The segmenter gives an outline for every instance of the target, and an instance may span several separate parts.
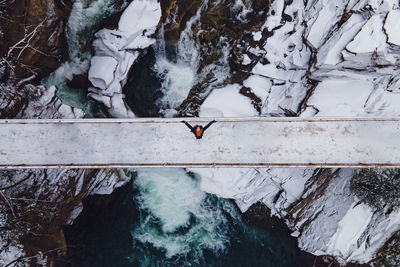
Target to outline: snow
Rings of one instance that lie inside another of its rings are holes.
[[[97,87],[104,90],[110,85],[114,78],[114,73],[116,68],[118,64],[118,61],[111,57],[107,56],[94,56],[91,60],[91,68],[90,66],[88,77],[92,84]]]
[[[280,25],[281,24],[283,9],[284,11],[284,1],[273,1],[271,5],[269,15],[267,16],[267,20],[266,25],[268,30],[271,31],[276,27]]]
[[[272,84],[271,80],[262,76],[256,75],[252,75],[242,83],[244,84],[243,85],[249,88],[251,88],[251,91],[264,102],[267,98],[269,95],[269,91]]]
[[[357,34],[353,41],[349,43],[345,48],[352,53],[371,53],[375,51],[383,51],[386,47],[386,36],[382,30],[383,26],[383,20],[382,15],[377,14],[371,17],[366,24],[362,27],[361,31]]]
[[[399,120],[391,119],[384,120],[362,119],[357,120],[353,119],[343,120],[327,119],[303,120],[299,118],[267,118],[250,117],[237,119],[233,118],[220,119],[208,129],[201,140],[196,139],[180,118],[166,119],[104,120],[36,120],[29,123],[11,120],[2,123],[0,130],[0,137],[3,141],[0,145],[0,167],[20,166],[27,167],[38,167],[43,166],[52,167],[63,166],[67,167],[110,166],[118,167],[127,166],[190,166],[194,165],[207,167],[214,166],[228,166],[237,165],[242,167],[259,166],[372,166],[381,165],[400,166],[400,156],[398,150],[400,139],[398,130]],[[185,119],[194,125],[208,123],[211,119]],[[132,150],[132,140],[136,141]],[[293,192],[293,198],[298,195]]]
[[[338,225],[338,229],[329,242],[328,247],[327,253],[334,255],[340,255],[343,259],[347,259],[351,254],[351,252],[359,246],[358,241],[362,234],[365,230],[369,223],[371,219],[373,214],[372,209],[365,204],[356,205],[357,199],[352,208],[349,209]]]
[[[23,248],[22,246],[12,245],[7,246],[0,241],[0,264],[1,266],[5,266],[12,262],[20,257],[23,257],[25,253],[24,254]]]
[[[133,112],[129,109],[127,105],[124,101],[125,95],[121,94],[114,94],[111,98],[111,107],[108,111],[112,117],[121,118],[134,118],[135,116]]]
[[[350,116],[365,117],[400,117],[400,102],[399,43],[399,2],[395,0],[365,0],[357,1],[327,0],[307,1],[306,6],[303,1],[295,1],[291,4],[278,0],[272,3],[266,22],[261,30],[266,29],[272,33],[263,46],[250,47],[245,51],[268,60],[269,64],[257,63],[248,79],[242,83],[262,100],[262,116],[282,115],[282,108],[300,112],[303,117],[313,116],[346,117]],[[320,176],[314,179],[310,173],[300,174],[293,169],[276,175],[264,174],[264,169],[250,170],[242,173],[237,170],[230,171],[223,169],[200,169],[195,171],[202,177],[202,188],[211,193],[234,199],[242,211],[248,208],[251,204],[261,200],[275,213],[284,218],[293,217],[288,223],[299,239],[300,248],[309,252],[320,255],[331,254],[346,263],[350,261],[369,262],[392,234],[399,229],[400,212],[397,210],[388,215],[375,210],[371,218],[371,210],[364,203],[354,207],[355,196],[350,189],[350,182],[354,169],[343,169],[325,178]],[[305,110],[301,110],[299,106],[306,96],[306,91],[312,94],[305,102]],[[292,22],[282,20],[282,12],[294,18]],[[397,139],[383,133],[378,135],[382,139],[393,140]],[[308,44],[314,46],[317,59],[310,52]],[[275,198],[283,187],[284,191],[274,204]],[[294,203],[295,209],[285,205],[286,201]],[[210,116],[221,116],[220,112],[210,112]],[[380,141],[368,140],[367,145]],[[243,58],[243,64],[247,64],[250,60]],[[364,222],[352,217],[359,216]],[[311,86],[309,78],[316,83]],[[302,40],[307,37],[307,46]],[[345,145],[352,146],[351,140]]]
[[[239,117],[258,116],[257,112],[252,104],[250,99],[244,96],[239,93],[240,85],[234,84],[218,89],[214,89],[201,106],[200,111],[200,117]]]
[[[244,54],[242,63],[243,65],[247,65],[251,63],[251,60],[247,54]]]
[[[161,11],[160,4],[155,0],[134,0],[126,9],[121,16],[119,23],[119,30],[130,33],[130,34],[143,31],[144,29],[149,30],[154,32],[155,28],[157,25],[161,16]]]
[[[253,39],[254,41],[258,41],[261,40],[262,36],[262,35],[261,31],[257,31],[259,32],[254,32],[252,33]]]
[[[190,168],[189,170],[197,174],[201,177],[201,181],[200,185],[201,189],[209,193],[218,195],[219,197],[234,199],[241,211],[244,212],[253,204],[259,201],[263,201],[275,214],[277,207],[284,206],[288,206],[299,198],[304,189],[304,185],[311,172],[309,170],[300,168],[293,169],[277,168],[256,169],[244,168]],[[289,199],[279,198],[274,204],[275,197],[282,188],[285,193],[281,195],[289,195]]]
[[[243,85],[250,88],[263,102],[262,116],[282,115],[282,107],[297,112],[308,90],[315,89],[305,103],[306,108],[300,116],[364,116],[395,117],[400,116],[399,74],[398,70],[399,20],[399,2],[395,0],[332,0],[300,1],[286,1],[276,0],[272,4],[263,29],[267,29],[273,34],[265,43],[247,50],[258,57],[264,57],[270,64],[257,64]],[[389,214],[382,214],[377,211],[372,216],[370,209],[364,203],[357,206],[349,185],[353,170],[349,169],[340,170],[338,175],[312,179],[313,169],[285,169],[217,168],[213,169],[197,168],[191,170],[201,176],[202,190],[235,200],[242,211],[261,199],[274,213],[290,219],[289,226],[298,230],[293,233],[299,237],[299,244],[302,249],[320,255],[331,254],[346,261],[355,260],[366,263],[373,258],[376,252],[391,235],[400,228],[400,213],[397,209]],[[125,107],[121,90],[129,70],[139,54],[139,50],[153,44],[155,40],[151,36],[160,18],[159,5],[154,1],[134,0],[121,18],[119,29],[100,31],[94,44],[96,57],[113,57],[118,62],[113,79],[106,88],[91,89],[90,95],[104,103],[114,117],[133,117],[133,113]],[[251,101],[238,93],[240,85],[230,85],[213,91],[201,107],[200,116],[208,117],[239,116],[257,116]],[[363,129],[362,133],[368,145],[378,145],[385,140],[395,145],[398,139],[394,130],[397,126],[392,125],[385,133],[383,122],[377,126]],[[203,144],[210,148],[217,143],[214,130],[223,130],[216,124],[209,129],[201,141],[191,140],[193,136],[187,132],[183,135],[180,131],[188,129],[172,127],[175,135],[179,135],[195,149]],[[277,142],[277,137],[271,135],[275,128],[260,131],[263,140],[242,140],[247,143]],[[142,143],[151,144],[152,150],[157,150],[155,142],[145,142],[152,137],[159,140],[161,128],[155,126],[150,130],[142,131],[150,136]],[[304,35],[314,48],[318,47],[316,63],[303,39]],[[110,139],[118,139],[121,133],[119,127],[112,130],[114,136],[99,141],[92,147],[96,147]],[[359,141],[356,137],[343,144],[352,152]],[[369,154],[395,156],[399,153],[395,150],[372,154],[368,147],[363,147]],[[291,149],[300,142],[297,138],[285,139]],[[350,16],[342,25],[337,24],[345,7],[347,13],[343,18]],[[253,40],[260,41],[262,31],[253,32]],[[253,61],[244,53],[242,64],[247,65]],[[289,22],[282,19],[282,12],[293,17],[293,21]],[[382,140],[369,139],[367,132],[373,133]],[[331,153],[331,149],[325,148],[318,156]],[[232,127],[223,132],[224,137],[231,135]],[[60,107],[64,114],[71,114],[68,108]],[[174,143],[176,138],[170,137],[165,143]],[[110,189],[102,188],[99,193],[108,193]],[[304,143],[321,142],[315,138]],[[318,84],[311,86],[308,77]],[[225,148],[224,139],[217,144]],[[341,159],[346,158],[348,154],[341,152]],[[235,138],[230,144],[245,138]],[[290,204],[297,205],[292,210]],[[90,142],[81,146],[86,147]]]
[[[128,176],[124,175],[123,170],[118,170],[115,172],[107,172],[106,170],[101,172],[95,177],[93,183],[97,184],[96,188],[94,188],[91,192],[91,194],[98,194],[107,195],[111,194],[114,190],[116,188],[121,186],[130,180]]]
[[[90,96],[104,103],[108,103],[109,112],[112,116],[125,117],[134,117],[134,114],[124,102],[122,92],[122,88],[126,82],[127,76],[131,67],[139,55],[141,49],[144,49],[154,44],[155,40],[152,38],[161,17],[161,8],[159,3],[155,0],[135,0],[130,3],[121,16],[117,30],[103,29],[95,34],[96,40],[92,43],[96,54],[91,61],[91,65],[89,71],[89,79],[95,87],[102,90],[91,90]]]
[[[328,34],[331,27],[336,24],[339,17],[337,13],[339,8],[335,5],[334,1],[329,1],[322,9],[318,14],[318,17],[313,24],[309,33],[307,39],[314,48],[318,49],[322,42],[324,37]]]
[[[342,61],[341,57],[341,53],[345,48],[347,44],[351,42],[366,22],[362,15],[358,14],[352,14],[351,16],[335,35],[330,39],[324,43],[322,45],[318,51],[317,60],[318,65],[329,64],[333,65],[337,64]]]
[[[366,116],[365,105],[373,89],[373,84],[367,80],[355,80],[333,79],[331,80],[325,80],[319,83],[311,97],[306,103],[319,111],[316,116],[322,117],[325,116]],[[305,117],[305,114],[301,115]]]
[[[81,204],[75,207],[74,208],[71,212],[67,221],[67,224],[73,224],[74,221],[79,215],[83,209],[83,205]]]
[[[392,10],[389,12],[384,25],[385,30],[388,36],[388,42],[396,45],[400,46],[400,31],[399,33],[400,27],[400,10],[396,9],[398,10]]]

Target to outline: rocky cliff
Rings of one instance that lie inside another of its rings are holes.
[[[85,10],[86,18],[92,18],[94,5],[80,1],[32,1],[16,0],[5,6],[6,1],[0,1],[0,35],[7,37],[0,47],[0,118],[67,118],[83,117],[90,108],[75,95],[83,95],[84,101],[97,101],[104,109],[103,115],[118,117],[151,116],[304,116],[396,116],[400,114],[399,104],[399,2],[392,0],[333,0],[216,1],[134,0],[113,25],[99,31],[83,27],[73,33],[75,58],[69,58],[45,86],[38,86],[41,78],[55,69],[70,56],[66,51],[65,24],[70,10]],[[265,211],[265,219],[260,219],[259,211],[252,218],[262,224],[275,223],[296,237],[302,250],[345,264],[373,264],[377,266],[395,266],[400,264],[398,254],[400,223],[398,170],[314,169],[191,169],[201,178],[201,187],[204,191],[234,200],[242,212],[257,210]],[[26,171],[1,171],[0,206],[2,229],[0,263],[5,264],[15,260],[24,264],[53,264],[66,249],[60,225],[71,221],[79,212],[81,199],[92,193],[108,193],[129,179],[122,170],[30,170]],[[74,37],[92,32],[83,40]],[[72,93],[71,87],[78,87],[80,94]],[[59,100],[56,91],[65,97]]]

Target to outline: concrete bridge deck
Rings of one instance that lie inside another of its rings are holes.
[[[314,167],[400,167],[400,119],[305,118],[226,118],[220,119],[208,129],[201,140],[197,140],[180,119],[145,119],[134,119],[32,120],[0,120],[0,168],[45,168],[60,167],[83,168],[118,167],[258,167],[297,167],[301,166]],[[185,118],[190,123],[204,125],[212,119],[198,118]]]

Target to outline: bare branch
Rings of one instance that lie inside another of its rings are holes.
[[[39,30],[44,24],[44,23],[47,19],[47,16],[43,21],[38,24],[33,30],[28,33],[27,28],[26,26],[24,29],[25,33],[24,37],[12,46],[10,47],[8,52],[7,54],[7,58],[10,57],[11,53],[16,49],[21,49],[17,57],[17,61],[19,59],[26,48],[30,47],[33,48],[30,46],[30,42]]]

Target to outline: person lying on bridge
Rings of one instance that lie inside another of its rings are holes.
[[[204,127],[200,125],[196,125],[192,127],[189,123],[185,121],[181,121],[181,122],[186,124],[187,127],[189,127],[190,131],[194,134],[197,139],[201,139],[203,137],[204,131],[214,123],[217,122],[214,120],[210,122]]]

